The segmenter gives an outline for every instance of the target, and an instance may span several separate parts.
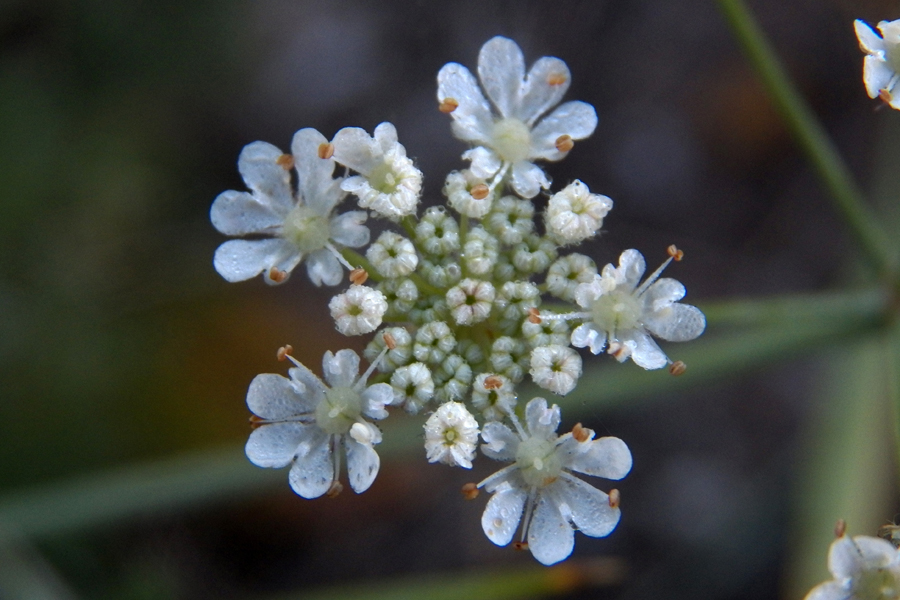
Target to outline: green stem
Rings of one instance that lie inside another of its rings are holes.
[[[809,107],[788,77],[782,65],[758,24],[742,0],[717,0],[720,9],[751,63],[757,71],[777,108],[798,143],[811,161],[820,178],[828,189],[834,205],[845,220],[870,263],[880,277],[893,281],[897,270],[896,253],[884,230],[864,200],[864,196],[829,138]]]
[[[383,280],[374,267],[364,256],[349,248],[341,248],[341,255],[351,264],[358,268],[364,269],[367,273],[369,278],[376,282],[379,282]]]
[[[894,446],[898,457],[900,457],[900,321],[895,321],[887,333],[885,341],[886,346],[884,356],[886,362],[885,369],[887,384],[887,389],[893,421]]]

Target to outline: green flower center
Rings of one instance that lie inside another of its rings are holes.
[[[316,408],[316,424],[324,431],[329,434],[343,435],[348,433],[353,424],[357,422],[362,411],[362,399],[360,394],[351,387],[344,386],[326,389],[325,397]]]
[[[324,248],[328,241],[330,234],[330,225],[327,219],[308,206],[298,205],[286,217],[282,230],[282,237],[296,245],[303,253],[309,253]]]
[[[899,598],[900,594],[896,579],[890,571],[886,569],[880,569],[876,570],[865,570],[860,573],[855,583],[853,591],[853,597],[872,599],[881,599],[886,600]]]
[[[592,320],[600,330],[610,332],[621,330],[633,329],[638,325],[641,314],[641,308],[639,300],[632,293],[618,290],[614,290],[601,296],[594,301],[591,306]]]
[[[492,145],[504,161],[514,163],[528,158],[531,148],[531,133],[529,127],[519,120],[514,118],[508,118],[496,122],[493,127],[492,136]]]
[[[516,463],[526,483],[530,486],[536,486],[540,487],[548,485],[557,479],[562,471],[562,463],[556,452],[556,445],[554,441],[531,437],[521,442],[516,455]]]
[[[391,194],[396,191],[399,181],[398,177],[391,168],[391,166],[385,162],[373,169],[369,174],[367,178],[369,183],[372,188],[382,193]]]

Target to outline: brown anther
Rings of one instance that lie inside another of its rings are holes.
[[[271,267],[268,273],[269,279],[275,283],[281,283],[286,280],[288,275],[286,271],[280,270],[276,267]]]
[[[525,541],[517,541],[512,543],[512,545],[515,550],[520,551],[524,551],[528,549],[528,543]]]
[[[488,196],[490,192],[490,188],[485,184],[481,183],[473,186],[470,192],[471,197],[476,200],[483,200]]]
[[[291,355],[293,348],[291,345],[287,344],[284,346],[279,348],[276,355],[278,361],[285,361],[289,355]]]
[[[338,496],[343,490],[343,485],[337,481],[333,481],[331,485],[326,493],[327,497],[334,498]]]
[[[443,99],[439,105],[439,111],[445,114],[449,114],[453,112],[457,109],[459,105],[458,101],[451,97],[448,97]]]
[[[680,376],[686,372],[686,364],[682,361],[679,360],[672,363],[669,367],[669,373],[673,376]]]
[[[583,427],[581,423],[577,423],[573,428],[572,433],[573,438],[580,442],[584,442],[590,439],[590,430]]]
[[[487,390],[493,390],[502,387],[503,381],[497,375],[491,375],[486,377],[483,383],[484,388]]]
[[[668,255],[675,261],[677,262],[682,260],[684,256],[684,252],[678,248],[673,244],[668,247],[667,250]]]
[[[627,347],[619,342],[610,342],[608,348],[606,352],[621,362],[627,357]]]
[[[881,89],[878,94],[878,98],[886,104],[890,104],[892,100],[892,95],[890,91],[886,89]]]
[[[567,78],[566,74],[562,73],[550,73],[547,79],[547,83],[552,86],[558,86],[567,82]]]
[[[479,494],[479,489],[475,483],[466,483],[461,489],[461,493],[466,500],[472,500],[476,498]]]
[[[572,150],[574,146],[574,142],[572,138],[567,134],[563,134],[555,140],[555,145],[556,149],[560,152],[566,153]]]
[[[293,155],[289,154],[282,154],[276,159],[276,163],[284,169],[289,171],[293,168],[295,163]]]
[[[252,429],[256,429],[264,424],[265,424],[265,420],[257,415],[250,415],[249,422]]]
[[[362,268],[356,268],[351,270],[349,274],[349,279],[352,283],[357,285],[361,285],[366,282],[368,278],[368,274],[366,270]]]
[[[534,324],[538,324],[542,322],[539,312],[536,308],[530,307],[527,312],[529,313],[527,318],[529,322]]]
[[[842,519],[838,519],[835,524],[834,531],[835,537],[839,538],[843,537],[846,531],[846,522]]]
[[[390,350],[394,350],[397,346],[395,338],[389,333],[385,332],[383,334],[383,339],[387,348]]]
[[[320,159],[329,159],[333,157],[334,151],[334,145],[330,143],[326,142],[319,145],[317,150],[317,154]]]
[[[617,508],[620,504],[620,493],[618,489],[612,489],[609,493],[608,499],[608,503],[611,508]]]

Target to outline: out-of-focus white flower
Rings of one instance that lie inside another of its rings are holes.
[[[333,297],[329,303],[330,312],[335,321],[337,330],[346,336],[360,335],[374,331],[380,326],[383,317],[388,307],[387,301],[383,293],[370,287],[362,285],[351,285],[348,290]]]
[[[597,124],[596,113],[591,105],[577,101],[564,103],[547,116],[540,118],[559,102],[569,87],[571,77],[568,67],[559,58],[543,57],[534,64],[526,76],[523,53],[515,42],[505,37],[494,37],[482,46],[478,60],[478,71],[481,87],[468,69],[458,63],[448,63],[439,71],[437,96],[441,106],[447,108],[454,120],[453,131],[456,136],[477,146],[462,156],[472,161],[471,171],[478,177],[490,179],[501,171],[509,171],[511,185],[519,196],[530,198],[551,184],[546,175],[533,161],[539,159],[557,161],[563,158],[573,146],[573,140],[584,139],[592,134]],[[484,98],[482,87],[496,110]]]
[[[582,372],[582,360],[578,353],[567,346],[558,345],[539,346],[531,352],[530,361],[530,373],[534,382],[539,386],[560,395],[565,395],[574,389]]]
[[[255,377],[248,390],[247,404],[255,416],[253,422],[257,427],[251,434],[245,449],[249,460],[258,466],[279,468],[291,465],[289,480],[292,489],[303,498],[315,498],[340,491],[339,478],[342,453],[346,455],[350,486],[358,494],[369,488],[378,472],[380,461],[373,447],[381,441],[381,433],[368,419],[379,420],[388,416],[384,407],[393,400],[393,390],[387,383],[365,386],[374,365],[359,377],[359,356],[351,350],[341,350],[336,353],[326,352],[323,358],[324,383],[306,367],[289,356],[295,366],[289,370],[290,379],[276,374],[262,374]]]
[[[603,219],[612,208],[613,203],[610,198],[597,194],[592,194],[586,185],[576,180],[550,198],[545,215],[545,222],[549,233],[554,236],[559,243],[566,245],[579,243],[595,235],[602,225]]]
[[[900,597],[900,551],[885,539],[867,536],[841,536],[832,543],[829,553],[828,567],[835,579],[821,584],[809,591],[805,600],[891,600]]]
[[[575,302],[587,312],[556,316],[560,318],[586,320],[572,332],[571,342],[574,347],[588,347],[596,355],[605,348],[621,362],[630,357],[636,364],[646,369],[660,369],[670,361],[649,334],[668,341],[687,341],[697,338],[705,329],[705,317],[697,307],[678,303],[685,294],[685,287],[675,279],[658,277],[672,259],[671,257],[644,281],[639,283],[645,271],[645,259],[637,250],[629,249],[621,254],[618,269],[609,263],[591,282],[578,285],[574,294]],[[540,315],[544,318],[555,318],[551,315]]]
[[[425,445],[426,455],[429,462],[439,462],[453,466],[460,466],[468,469],[472,469],[472,460],[475,456],[479,432],[477,421],[466,408],[464,404],[457,402],[445,402],[429,417],[424,426],[425,432]]]
[[[422,173],[414,167],[412,160],[407,157],[405,149],[398,141],[396,129],[391,123],[384,122],[377,126],[371,138],[362,128],[350,127],[339,130],[333,141],[335,161],[361,174],[345,179],[340,188],[357,196],[361,207],[370,209],[385,217],[395,220],[415,213],[422,185]]]
[[[622,479],[631,469],[633,459],[624,441],[614,437],[595,439],[593,430],[578,427],[572,432],[559,437],[556,433],[560,420],[560,410],[555,404],[549,409],[544,398],[534,398],[525,406],[526,426],[522,428],[516,420],[517,433],[497,421],[485,423],[482,432],[482,452],[490,458],[513,463],[477,484],[492,494],[481,519],[484,532],[493,543],[503,546],[511,542],[524,513],[525,517],[521,530],[521,542],[527,540],[528,548],[539,562],[549,565],[568,558],[574,547],[574,528],[591,537],[601,537],[611,534],[620,519],[617,492],[611,496],[589,485],[571,473],[575,472],[615,480]]]
[[[446,292],[446,302],[456,323],[463,325],[471,325],[485,320],[490,314],[492,305],[497,292],[491,282],[469,278],[463,280],[456,286]]]
[[[263,272],[266,283],[273,284],[284,282],[293,270],[305,257],[309,276],[315,284],[337,285],[342,278],[341,259],[334,245],[357,248],[369,242],[369,230],[364,224],[367,215],[363,210],[334,215],[334,208],[345,195],[341,188],[342,179],[332,179],[335,161],[319,158],[319,147],[328,141],[315,129],[302,129],[294,135],[290,154],[283,154],[276,146],[263,142],[252,142],[241,151],[237,166],[250,192],[229,190],[219,195],[213,203],[210,216],[213,224],[220,232],[230,236],[263,235],[263,239],[231,240],[220,245],[215,254],[214,267],[225,279],[232,282],[250,279]],[[299,176],[296,196],[291,188],[290,171],[293,167]]]
[[[894,96],[894,89],[900,77],[900,20],[879,22],[877,28],[882,33],[880,37],[867,23],[857,19],[854,24],[860,47],[865,54],[863,78],[867,93],[870,98],[878,98],[887,103],[893,108],[900,109],[900,96]]]

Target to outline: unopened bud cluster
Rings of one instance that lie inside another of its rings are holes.
[[[484,44],[478,60],[478,79],[464,66],[450,62],[438,73],[438,109],[452,118],[453,134],[472,145],[462,156],[470,164],[444,178],[445,206],[421,207],[422,175],[399,142],[394,125],[382,122],[371,135],[359,128],[342,128],[330,142],[312,128],[297,131],[289,155],[262,141],[246,146],[238,163],[249,192],[227,191],[215,199],[211,220],[223,234],[252,237],[227,241],[216,251],[215,268],[230,282],[262,275],[268,284],[281,284],[302,261],[315,285],[341,286],[328,305],[337,329],[346,336],[371,336],[364,353],[369,368],[360,376],[359,356],[347,349],[324,355],[322,379],[295,360],[288,377],[260,374],[251,385],[247,400],[258,425],[247,444],[248,457],[259,466],[291,466],[290,484],[306,498],[335,494],[344,458],[353,491],[367,490],[381,466],[374,448],[382,437],[374,423],[398,409],[410,414],[425,413],[425,453],[428,460],[471,469],[481,436],[483,455],[512,464],[467,491],[469,498],[482,488],[492,493],[481,523],[488,538],[504,546],[521,530],[517,544],[548,565],[571,554],[574,528],[594,537],[610,534],[619,520],[619,493],[603,494],[572,473],[620,479],[631,469],[631,454],[618,438],[598,438],[584,426],[559,436],[560,410],[539,397],[521,404],[515,390],[526,379],[557,395],[574,390],[583,372],[581,347],[653,370],[672,364],[672,373],[685,371],[683,363],[672,363],[653,339],[684,341],[700,336],[706,323],[700,310],[678,302],[686,293],[680,282],[659,276],[666,265],[682,256],[674,247],[663,265],[644,279],[645,262],[638,250],[623,251],[618,264],[598,270],[593,260],[572,248],[598,234],[614,202],[577,179],[555,191],[538,161],[558,161],[593,132],[598,119],[592,106],[579,101],[558,104],[569,87],[570,72],[562,60],[544,56],[526,73],[521,49],[509,39],[497,37]],[[366,220],[383,218],[391,227],[371,242]],[[549,196],[544,212],[537,212],[533,198],[543,191]],[[340,209],[348,195],[355,199],[356,210]]]

